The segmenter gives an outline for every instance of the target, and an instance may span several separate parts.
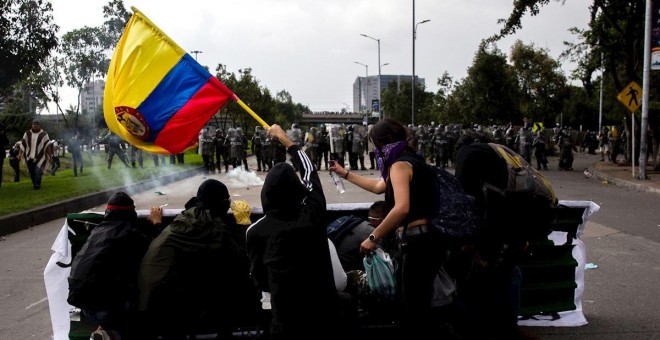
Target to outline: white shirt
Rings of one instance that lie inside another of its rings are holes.
[[[328,242],[331,260],[333,271],[333,275],[335,283],[336,289],[339,293],[340,292],[344,291],[347,285],[347,276],[342,266],[337,253],[336,249],[334,245],[330,239],[328,239]]]

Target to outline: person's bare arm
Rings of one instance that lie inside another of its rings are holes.
[[[290,146],[294,144],[292,140],[287,136],[285,132],[279,125],[275,124],[274,123],[268,131],[268,133],[271,137],[276,138],[288,149]]]
[[[335,161],[330,164],[329,170],[334,171],[340,176],[346,180],[358,186],[363,189],[371,192],[377,194],[381,194],[385,192],[386,187],[385,183],[383,179],[377,179],[369,178],[347,170],[340,165]]]
[[[409,188],[413,173],[411,164],[404,162],[395,162],[390,169],[390,179],[392,183],[394,194],[395,205],[386,216],[378,227],[373,232],[374,240],[367,239],[363,241],[360,248],[362,252],[374,251],[377,246],[377,241],[390,233],[397,228],[408,214],[410,207],[410,190]]]

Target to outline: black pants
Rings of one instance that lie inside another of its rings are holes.
[[[52,165],[50,171],[50,173],[54,175],[57,170],[61,167],[61,163],[59,157],[54,155],[52,157]]]
[[[80,173],[82,176],[83,170],[83,164],[82,153],[79,151],[77,151],[72,153],[72,157],[73,169],[74,176],[78,176],[78,168]]]
[[[399,264],[399,278],[402,305],[404,313],[402,323],[406,334],[410,334],[410,339],[423,339],[424,335],[437,333],[437,324],[440,320],[433,320],[433,309],[431,305],[433,293],[435,278],[442,265],[446,256],[446,250],[442,246],[438,235],[432,232],[406,237],[404,242],[400,240],[400,251],[397,257]]]
[[[31,159],[26,162],[28,170],[33,186],[34,189],[40,189],[43,174],[43,170],[41,167],[37,166],[34,160]]]
[[[15,174],[14,178],[14,182],[19,182],[20,180],[20,166],[18,158],[13,160],[11,158],[9,162],[11,168],[13,169]],[[2,176],[0,170],[0,181],[1,183]],[[1,171],[1,166],[0,169]]]

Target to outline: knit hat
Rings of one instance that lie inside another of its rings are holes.
[[[211,210],[214,215],[220,215],[224,214],[228,211],[230,202],[229,198],[230,198],[227,187],[220,181],[213,179],[207,179],[199,186],[197,194],[197,207]]]
[[[108,202],[106,209],[111,210],[134,210],[135,208],[134,202],[129,195],[123,192],[117,192],[111,196]]]

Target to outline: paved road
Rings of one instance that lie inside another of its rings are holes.
[[[658,305],[660,269],[656,260],[660,258],[660,219],[656,211],[660,205],[660,194],[647,193],[606,184],[593,178],[587,178],[581,171],[598,160],[597,156],[577,155],[574,172],[547,171],[547,176],[561,200],[592,200],[601,206],[601,210],[592,217],[587,225],[584,240],[587,247],[587,261],[596,264],[599,268],[586,270],[583,306],[588,325],[574,328],[527,328],[544,339],[660,339],[660,309]],[[43,270],[51,254],[50,247],[63,222],[62,218],[7,236],[0,244],[0,321],[0,339],[50,339],[51,333],[48,306],[43,280]],[[166,204],[177,212],[206,177],[199,175],[191,178],[134,195],[138,209],[146,209],[150,206]],[[252,205],[259,205],[260,186],[258,182],[266,173],[238,174],[223,174],[209,176],[219,179],[227,184],[233,197],[247,200]],[[355,202],[370,202],[381,198],[365,192],[348,183],[344,194],[337,193],[328,172],[321,172],[328,203]],[[364,172],[375,177],[377,172]],[[555,165],[557,159],[550,159]],[[93,210],[101,211],[103,206]]]

